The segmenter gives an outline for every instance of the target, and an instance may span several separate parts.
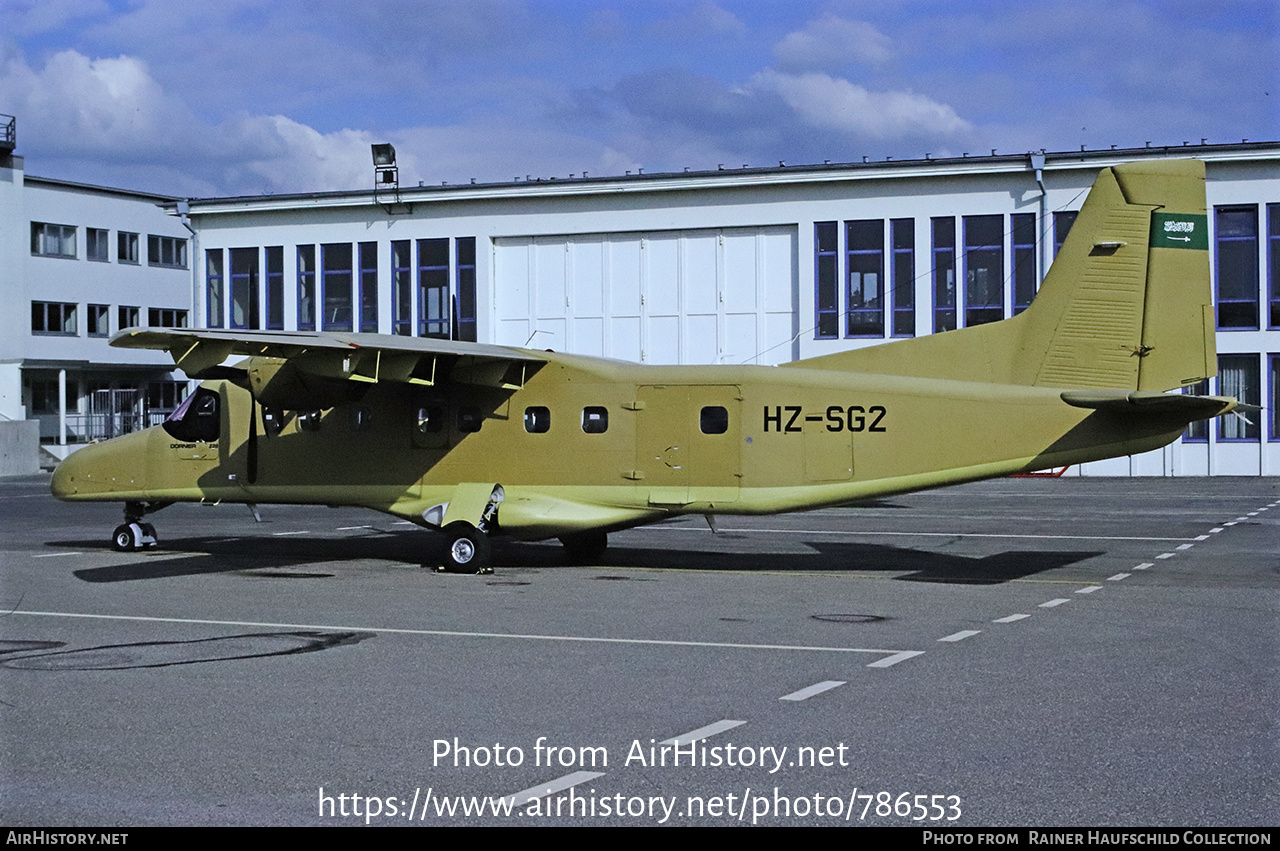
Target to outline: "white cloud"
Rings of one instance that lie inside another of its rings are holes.
[[[789,74],[767,69],[751,77],[748,88],[777,94],[805,123],[814,128],[882,140],[923,135],[948,136],[971,131],[973,127],[949,106],[908,91],[872,92],[847,80],[820,73]]]
[[[780,68],[787,71],[825,70],[833,71],[855,63],[877,66],[888,62],[894,55],[891,41],[871,24],[862,21],[850,20],[827,14],[822,17],[809,22],[804,29],[790,33],[774,47],[773,52]]]

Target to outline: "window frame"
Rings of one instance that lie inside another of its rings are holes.
[[[77,303],[37,301],[32,300],[31,304],[32,314],[31,333],[36,336],[50,336],[73,337],[79,336],[78,332]],[[50,330],[51,323],[50,318],[54,312],[50,308],[57,308],[57,322],[58,330]],[[37,323],[36,314],[38,308],[41,312],[41,321]],[[43,326],[37,329],[37,324]]]
[[[134,232],[117,231],[117,262],[130,265],[140,265],[139,234]]]
[[[183,269],[188,269],[188,239],[181,237],[175,237],[148,234],[148,266],[164,268]]]
[[[31,221],[31,256],[49,257],[65,259],[77,259],[78,255],[77,236],[78,226]]]
[[[110,233],[109,229],[92,228],[86,227],[86,261],[110,263]]]
[[[845,220],[845,249],[843,253],[846,263],[844,275],[845,321],[845,338],[857,338],[872,339],[885,337],[885,219]],[[866,237],[878,232],[878,239],[872,239],[864,243],[854,236],[855,230],[865,231]],[[867,276],[875,274],[873,297],[867,302]],[[859,306],[855,306],[854,274],[859,276],[857,289]],[[855,324],[855,319],[870,318],[865,323],[860,321]]]
[[[1258,205],[1220,205],[1214,207],[1214,255],[1213,259],[1215,328],[1220,331],[1255,331],[1260,329],[1260,270],[1258,260],[1260,219]],[[1241,297],[1223,298],[1223,265],[1224,255],[1244,260],[1242,280],[1238,282],[1240,289],[1245,291]],[[1224,217],[1241,214],[1251,217],[1252,235],[1223,235]],[[1251,316],[1243,316],[1244,321],[1237,324],[1223,325],[1223,308],[1230,304],[1232,311],[1242,309],[1248,313],[1251,305]],[[1239,253],[1230,249],[1240,245]]]

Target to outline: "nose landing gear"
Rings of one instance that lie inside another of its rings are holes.
[[[126,502],[124,513],[124,523],[117,527],[112,534],[111,543],[114,550],[121,552],[135,551],[156,546],[157,542],[156,530],[153,525],[142,521],[148,511],[154,512],[164,507],[169,503],[158,503]]]

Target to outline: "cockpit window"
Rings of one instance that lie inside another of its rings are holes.
[[[184,442],[209,442],[218,440],[220,435],[219,400],[218,392],[200,387],[185,400],[165,421],[162,425],[166,432],[175,438]]]

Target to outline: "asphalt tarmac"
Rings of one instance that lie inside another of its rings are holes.
[[[1280,802],[1280,479],[1006,479],[803,515],[718,519],[716,535],[700,517],[614,534],[600,565],[565,566],[558,544],[497,543],[493,576],[447,575],[431,571],[441,544],[432,533],[365,510],[262,506],[258,523],[244,506],[174,506],[152,516],[161,544],[146,553],[114,553],[108,543],[120,506],[57,503],[43,478],[0,481],[0,823],[26,826],[576,824],[1028,826],[1275,826]]]

